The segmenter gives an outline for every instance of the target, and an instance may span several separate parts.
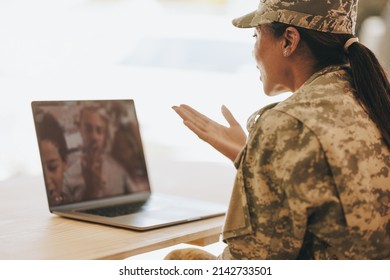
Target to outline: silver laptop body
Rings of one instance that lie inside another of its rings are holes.
[[[188,198],[152,193],[149,180],[137,117],[133,100],[97,100],[71,101],[32,101],[32,109],[50,212],[61,216],[81,220],[137,230],[147,230],[207,218],[223,215],[227,206]]]

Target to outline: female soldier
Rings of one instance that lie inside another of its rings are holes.
[[[261,0],[257,10],[233,21],[234,26],[245,28],[254,27],[256,40],[254,54],[266,95],[273,95],[288,91],[294,94],[281,103],[270,105],[253,114],[248,123],[249,135],[247,139],[238,123],[226,108],[222,110],[231,127],[225,127],[214,122],[185,104],[173,108],[193,132],[235,162],[237,174],[223,232],[223,240],[228,244],[219,259],[378,259],[390,258],[390,100],[390,85],[385,73],[373,54],[354,37],[357,8],[357,0],[304,0]],[[212,254],[196,249],[184,249],[171,252],[165,259],[213,259]]]

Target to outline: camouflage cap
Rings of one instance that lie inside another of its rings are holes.
[[[275,21],[309,29],[325,32],[344,34],[354,34],[357,15],[357,6],[358,0],[261,0],[257,10],[249,14],[233,20],[233,25],[240,28],[246,28],[255,27],[262,24],[270,23]]]

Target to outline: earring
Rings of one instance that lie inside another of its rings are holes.
[[[286,48],[283,53],[284,57],[287,57],[288,55],[288,51]]]

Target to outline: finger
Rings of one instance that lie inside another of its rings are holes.
[[[224,105],[222,105],[221,110],[222,114],[229,124],[231,126],[239,125],[238,121],[236,120],[230,110]]]
[[[181,105],[178,107],[173,107],[173,108],[180,117],[185,121],[190,121],[197,124],[201,126],[205,126],[211,122],[209,118],[187,105]]]
[[[196,110],[189,106],[185,104],[182,104],[180,107],[185,110],[192,119],[193,122],[203,126],[204,127],[218,127],[222,125],[211,119],[205,115]]]
[[[194,120],[199,120],[206,119],[208,118],[196,110],[191,107],[187,105],[180,105],[180,106],[175,108],[175,110],[183,119]]]

